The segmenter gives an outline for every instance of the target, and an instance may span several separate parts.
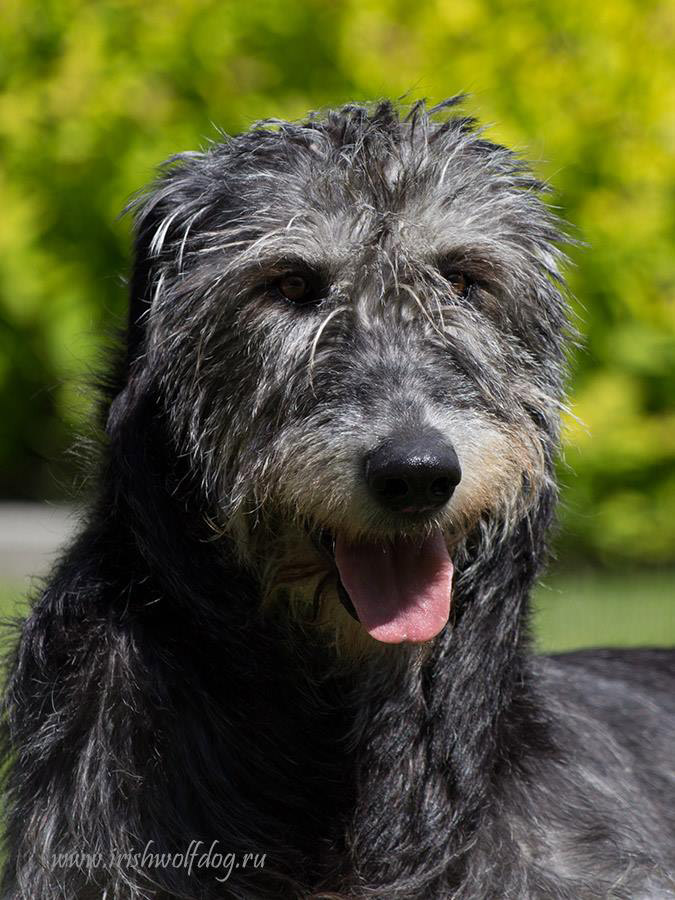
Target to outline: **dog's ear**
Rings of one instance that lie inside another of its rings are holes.
[[[153,243],[165,212],[160,204],[155,204],[152,208],[137,218],[132,271],[129,283],[129,301],[127,327],[127,367],[132,368],[142,350],[145,337],[147,317],[151,306],[157,270],[157,258],[153,254]]]
[[[180,214],[190,209],[190,182],[195,159],[202,154],[183,154],[172,159],[163,167],[160,177],[148,193],[132,202],[127,209],[134,214],[134,244],[132,270],[129,282],[129,300],[125,351],[115,385],[115,394],[108,412],[106,429],[111,435],[129,415],[137,397],[144,390],[139,383],[144,377],[144,359],[148,319],[163,267],[170,266],[173,240],[183,218]]]
[[[106,431],[111,436],[116,433],[123,421],[128,419],[134,406],[138,388],[136,383],[141,376],[142,367],[140,362],[145,342],[147,317],[151,306],[153,288],[157,275],[157,260],[153,256],[153,241],[162,220],[163,211],[159,203],[150,207],[150,201],[146,201],[146,209],[137,212],[136,219],[132,270],[129,282],[129,299],[125,351],[117,378],[116,392],[110,404],[107,417]]]

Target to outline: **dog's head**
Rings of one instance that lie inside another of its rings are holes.
[[[350,622],[337,600],[380,642],[427,641],[443,628],[449,615],[453,556],[460,557],[468,535],[480,528],[504,535],[550,490],[562,390],[566,306],[560,289],[558,229],[538,195],[543,187],[512,152],[485,139],[470,120],[442,112],[450,102],[429,111],[420,103],[404,117],[388,102],[371,109],[351,106],[295,124],[269,120],[202,153],[187,153],[170,160],[155,187],[137,205],[137,254],[132,286],[128,360],[130,384],[142,372],[155,380],[178,454],[187,454],[203,486],[204,506],[237,547],[241,560],[259,573],[267,597],[285,597],[299,610],[323,591],[328,599],[322,622]]]

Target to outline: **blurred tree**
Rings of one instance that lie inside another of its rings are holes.
[[[542,0],[420,0],[414,6],[400,0],[262,0],[248,4],[206,0],[96,0],[5,0],[0,25],[0,207],[0,496],[59,496],[68,472],[56,462],[88,411],[82,386],[96,365],[101,333],[120,323],[125,300],[119,277],[128,264],[128,223],[115,218],[131,194],[149,180],[156,163],[179,149],[194,148],[217,136],[214,124],[232,133],[267,115],[300,116],[312,107],[384,96],[438,99],[465,89],[474,93],[467,107],[493,126],[489,136],[523,148],[556,189],[562,212],[591,249],[574,249],[571,279],[585,348],[573,364],[573,398],[562,478],[566,486],[561,543],[565,554],[607,561],[663,562],[675,559],[675,112],[675,8],[671,0],[617,0],[600,6],[573,0],[553,5]]]

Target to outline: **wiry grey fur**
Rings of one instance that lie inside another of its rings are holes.
[[[168,163],[155,187],[136,203],[136,253],[126,351],[110,380],[102,410],[108,434],[91,514],[23,626],[6,694],[8,845],[5,900],[310,897],[396,900],[675,899],[674,661],[666,651],[598,652],[536,659],[528,638],[528,594],[541,568],[556,498],[554,461],[558,446],[568,332],[558,225],[538,196],[543,187],[511,151],[487,141],[468,119],[444,112],[453,101],[430,111],[419,103],[403,119],[393,105],[351,106],[295,124],[269,120],[202,153],[181,154]],[[451,622],[426,645],[377,645],[339,603],[332,538],[419,537],[441,527],[457,570]],[[397,516],[374,503],[363,480],[363,459],[393,434],[439,432],[455,446],[463,477],[450,502],[422,521]],[[71,849],[124,853],[154,841],[159,849],[184,850],[194,838],[237,852],[266,852],[265,868],[237,871],[222,885],[210,873],[143,869],[121,864],[54,870],[53,853]],[[299,269],[321,282],[316,304],[298,307],[278,293],[278,278]],[[446,275],[461,271],[469,291],[455,293]]]

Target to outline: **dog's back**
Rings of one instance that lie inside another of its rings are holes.
[[[552,757],[544,755],[526,764],[525,771],[512,776],[505,772],[488,825],[479,835],[476,856],[470,863],[477,883],[489,860],[497,858],[495,877],[483,893],[460,892],[459,897],[491,896],[501,882],[504,897],[599,897],[598,882],[608,884],[606,897],[651,900],[675,896],[675,652],[661,649],[605,649],[574,652],[536,659],[534,670],[536,688],[547,711],[557,753]]]
[[[669,651],[652,650],[620,651],[608,650],[566,654],[538,661],[536,668],[539,690],[545,696],[558,753],[511,765],[496,784],[493,802],[477,835],[476,845],[468,858],[464,885],[451,897],[469,900],[480,897],[529,898],[620,898],[624,900],[666,900],[675,896],[675,772],[673,748],[675,744],[675,655]]]

